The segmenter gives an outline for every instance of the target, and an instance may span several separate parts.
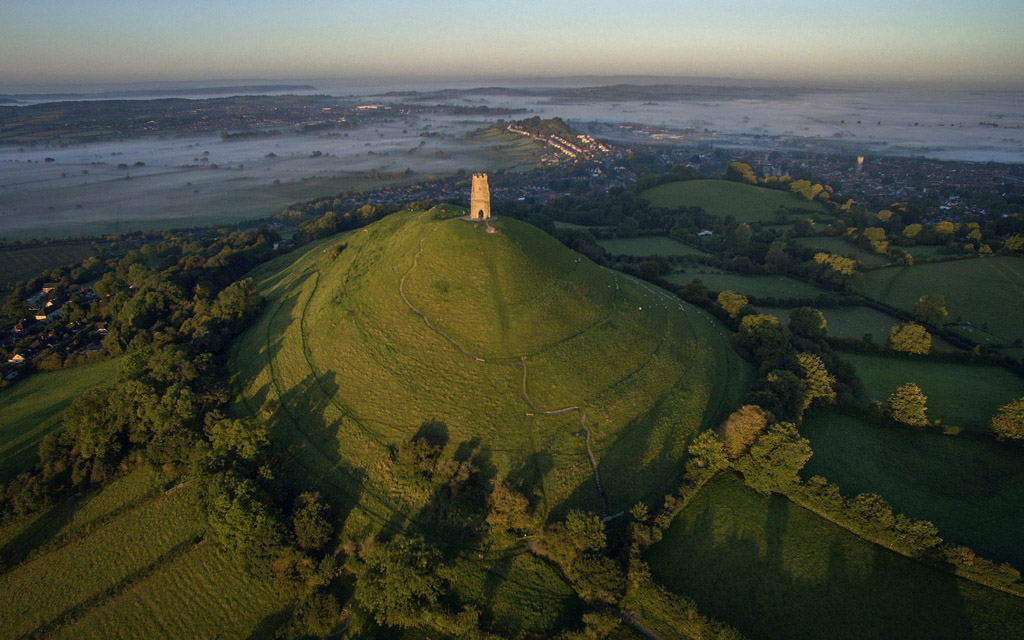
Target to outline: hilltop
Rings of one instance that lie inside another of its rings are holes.
[[[489,234],[462,219],[444,219],[436,208],[433,212],[401,212],[348,235],[330,239],[262,267],[254,276],[269,305],[259,321],[238,341],[233,357],[244,412],[273,414],[274,432],[292,451],[289,468],[354,510],[345,527],[350,531],[371,531],[387,525],[401,527],[429,497],[397,479],[391,452],[418,433],[429,435],[443,447],[442,458],[470,459],[491,478],[507,478],[531,495],[544,516],[573,507],[615,515],[641,500],[657,501],[679,476],[688,441],[701,429],[716,424],[741,396],[750,372],[728,345],[727,335],[707,314],[633,278],[597,266],[530,225],[510,218],[494,221],[499,233]],[[586,446],[588,441],[608,505],[598,491]]]

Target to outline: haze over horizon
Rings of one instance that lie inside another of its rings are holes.
[[[944,0],[927,5],[869,0],[853,3],[802,0],[752,11],[746,6],[728,7],[702,0],[682,8],[676,3],[652,0],[629,4],[574,0],[556,5],[527,0],[487,8],[464,0],[443,0],[425,5],[405,0],[338,7],[308,0],[276,6],[250,1],[215,4],[186,0],[180,3],[63,0],[46,4],[17,4],[4,8],[5,37],[0,42],[0,77],[5,85],[198,81],[227,78],[508,77],[647,75],[851,83],[896,82],[1020,88],[1024,57],[1024,5],[1006,0],[986,0],[970,5]]]

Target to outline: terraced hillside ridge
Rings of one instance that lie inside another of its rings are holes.
[[[656,501],[677,481],[690,437],[720,420],[740,401],[751,374],[729,345],[726,331],[701,311],[648,284],[594,265],[530,225],[511,219],[495,220],[495,235],[459,219],[440,220],[433,212],[404,212],[347,235],[332,238],[262,267],[254,275],[269,304],[260,319],[235,345],[233,357],[241,411],[270,415],[276,437],[289,447],[289,469],[353,509],[345,524],[349,531],[404,527],[429,496],[394,478],[390,449],[428,429],[446,445],[441,456],[472,459],[481,472],[524,487],[544,514],[578,508],[615,515],[641,500]]]

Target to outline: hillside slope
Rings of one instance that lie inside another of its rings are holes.
[[[244,411],[270,416],[278,440],[290,447],[289,468],[354,509],[346,524],[352,531],[404,526],[429,497],[395,479],[390,449],[422,432],[424,422],[446,445],[442,456],[469,459],[489,477],[507,478],[535,495],[542,514],[574,507],[615,514],[640,500],[657,501],[679,476],[689,437],[727,414],[743,394],[751,373],[728,345],[727,333],[702,312],[652,286],[594,265],[537,229],[513,219],[496,221],[494,235],[459,219],[440,220],[430,213],[402,212],[343,237],[333,238],[261,268],[254,275],[269,304],[258,322],[236,344],[232,358]],[[600,497],[586,446],[587,435],[608,505]]]

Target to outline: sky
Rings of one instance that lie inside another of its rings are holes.
[[[0,0],[0,85],[184,81],[244,78],[303,79],[384,76],[531,76],[635,74],[848,82],[909,82],[1024,87],[1024,3],[1019,0],[816,1],[604,0],[515,0],[498,3],[463,0],[281,1],[175,0]]]

